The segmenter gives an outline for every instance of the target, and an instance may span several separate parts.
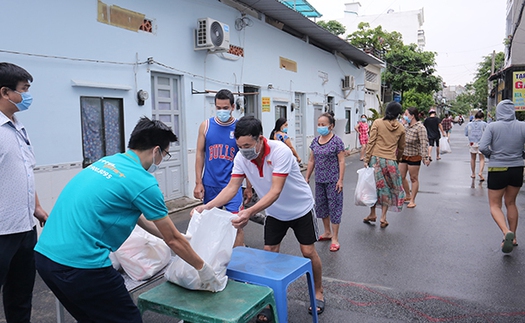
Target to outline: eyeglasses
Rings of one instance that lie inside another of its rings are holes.
[[[171,158],[171,154],[166,150],[162,150],[167,154],[163,157],[163,161],[169,161]]]

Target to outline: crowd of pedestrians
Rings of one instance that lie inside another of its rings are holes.
[[[204,288],[213,292],[218,284],[217,274],[195,252],[187,240],[175,227],[169,217],[164,198],[153,174],[161,162],[170,159],[169,146],[179,138],[164,123],[142,117],[132,131],[126,152],[104,157],[79,173],[65,186],[49,216],[41,206],[34,188],[35,157],[27,131],[14,114],[29,108],[33,99],[28,91],[33,78],[25,69],[12,64],[0,62],[0,155],[3,193],[0,197],[0,285],[3,291],[4,310],[7,322],[30,321],[32,292],[37,270],[45,283],[77,321],[142,322],[141,315],[131,298],[119,274],[111,265],[109,254],[120,246],[136,224],[164,240],[171,250],[196,269]],[[321,260],[314,244],[318,241],[330,241],[329,252],[340,251],[339,229],[343,213],[343,186],[345,171],[345,146],[342,139],[333,132],[336,124],[333,112],[322,113],[317,120],[317,135],[311,142],[307,168],[304,177],[300,168],[301,159],[288,136],[287,118],[278,118],[268,139],[264,137],[261,121],[249,115],[236,120],[231,113],[235,110],[234,95],[228,90],[219,90],[215,97],[215,116],[204,120],[199,127],[196,152],[194,197],[204,202],[193,211],[201,212],[218,206],[238,215],[231,222],[238,231],[235,245],[244,245],[243,229],[251,217],[265,210],[266,216],[263,225],[265,251],[278,252],[288,229],[292,229],[303,257],[311,259],[317,308],[308,307],[308,311],[320,314],[325,310]],[[441,121],[433,107],[423,122],[422,111],[415,107],[402,108],[401,103],[391,102],[386,107],[385,114],[369,125],[367,115],[362,115],[355,128],[361,146],[360,160],[374,171],[377,200],[363,220],[367,225],[377,221],[376,208],[381,209],[379,222],[382,229],[388,226],[387,213],[416,207],[421,163],[428,167],[432,161],[432,148],[436,146],[436,161],[441,159],[439,141],[441,135],[449,141],[453,122],[449,114]],[[517,244],[518,211],[516,197],[523,183],[525,132],[525,123],[516,120],[513,101],[503,99],[496,108],[496,121],[486,124],[480,110],[463,130],[469,141],[471,177],[483,181],[485,158],[489,158],[487,182],[489,210],[502,235],[501,250],[509,254]],[[265,310],[258,315],[257,322],[272,322],[272,311]],[[253,189],[260,198],[247,209],[243,205],[252,198]],[[37,243],[36,222],[46,225]],[[320,236],[316,224],[318,217],[323,223],[324,231]],[[315,183],[314,194],[308,184],[313,175]],[[480,159],[476,175],[476,158]]]

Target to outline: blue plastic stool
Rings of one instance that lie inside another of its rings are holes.
[[[230,279],[260,285],[267,286],[273,289],[276,303],[278,316],[281,323],[288,323],[287,291],[288,285],[302,276],[306,273],[310,298],[310,303],[313,309],[312,314],[313,322],[318,323],[313,275],[312,265],[310,260],[306,258],[244,247],[235,247],[233,251],[231,260],[227,268],[227,275]]]

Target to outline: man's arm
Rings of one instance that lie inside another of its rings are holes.
[[[169,215],[161,219],[153,221],[154,224],[160,233],[162,237],[165,242],[170,248],[174,252],[181,258],[196,269],[198,270],[202,269],[204,265],[204,261],[198,256],[192,248],[190,244],[184,236],[178,231],[169,217]]]
[[[204,187],[202,183],[202,178],[204,166],[205,152],[206,154],[205,147],[205,135],[206,121],[201,123],[199,128],[197,144],[196,151],[195,164],[195,168],[196,184],[194,190],[194,198],[202,200],[204,197]]]
[[[35,208],[34,215],[39,221],[41,227],[43,227],[48,217],[48,213],[41,207],[37,193],[35,191]]]
[[[279,197],[281,193],[285,183],[287,176],[277,176],[273,175],[272,178],[272,184],[270,189],[268,193],[261,198],[258,202],[251,207],[247,209],[241,210],[238,214],[238,218],[233,219],[232,223],[236,229],[242,228],[248,223],[250,216],[262,211],[272,205]]]
[[[205,210],[213,209],[211,208],[215,207],[222,207],[227,203],[236,195],[238,191],[241,186],[245,176],[232,176],[227,186],[212,200],[206,204],[197,206],[194,210],[200,213]]]

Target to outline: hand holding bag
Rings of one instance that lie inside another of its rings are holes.
[[[355,205],[371,207],[377,202],[377,195],[375,178],[374,171],[373,167],[360,168],[362,169],[357,170],[358,179],[355,191]]]
[[[439,139],[439,143],[440,153],[442,154],[451,153],[451,148],[449,143],[448,138],[444,137],[442,137]]]
[[[177,256],[167,269],[165,273],[166,279],[184,288],[195,290],[206,290],[214,292],[221,291],[225,288],[227,283],[226,268],[231,258],[234,243],[237,231],[233,226],[231,220],[237,216],[226,211],[215,208],[203,211],[202,213],[194,212],[189,224],[186,234],[191,236],[190,244],[195,251],[210,268],[207,268],[208,273],[211,268],[220,283],[209,284],[204,276],[203,278],[196,269]]]

